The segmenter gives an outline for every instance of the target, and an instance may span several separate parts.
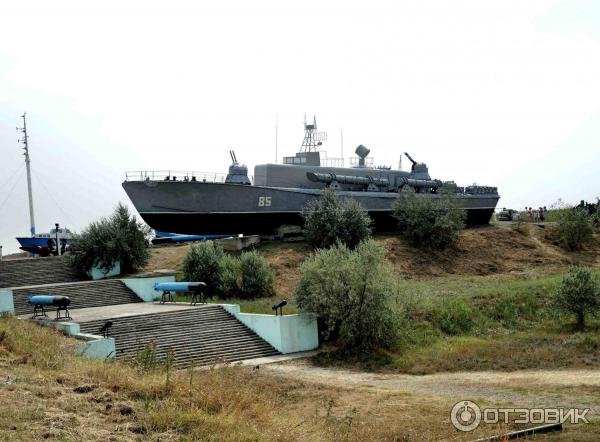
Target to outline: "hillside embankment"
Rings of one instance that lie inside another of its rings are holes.
[[[600,269],[600,239],[598,234],[583,250],[575,252],[564,251],[552,238],[549,225],[528,224],[522,227],[521,233],[512,226],[488,226],[463,230],[455,246],[442,251],[425,250],[414,247],[397,235],[377,235],[373,238],[387,249],[387,257],[401,276],[406,279],[424,279],[448,276],[479,276],[527,273],[550,273],[563,271],[570,265],[579,263]],[[307,243],[265,242],[256,249],[267,259],[276,276],[276,291],[279,296],[289,296],[299,276],[299,269],[304,259],[313,252]],[[169,269],[181,271],[183,261],[191,245],[183,245],[153,248],[147,270]]]

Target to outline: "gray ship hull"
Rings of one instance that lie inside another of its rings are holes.
[[[235,184],[182,181],[125,181],[122,186],[146,223],[155,230],[185,234],[271,234],[280,226],[286,224],[302,224],[301,210],[309,202],[319,197],[324,190],[318,189],[286,188]],[[391,208],[397,197],[397,192],[339,191],[338,196],[356,199],[368,212],[373,219],[376,230],[393,230],[396,224],[395,219],[391,215]],[[457,201],[467,212],[467,225],[488,224],[499,198],[497,193],[488,194],[456,194]],[[420,197],[436,199],[441,197],[437,194],[419,194]]]

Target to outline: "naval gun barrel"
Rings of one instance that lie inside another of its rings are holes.
[[[376,178],[369,176],[364,177],[362,176],[358,176],[338,175],[331,173],[323,173],[307,172],[307,178],[313,182],[319,182],[329,184],[334,181],[340,184],[367,185],[373,184],[377,186],[389,186],[389,180],[385,178]]]
[[[410,160],[413,165],[413,166],[417,164],[417,162],[406,152],[404,152],[405,156]]]
[[[415,179],[403,177],[398,181],[398,187],[401,188],[407,185],[417,188],[423,187],[436,189],[442,186],[442,182],[438,180],[429,180]]]

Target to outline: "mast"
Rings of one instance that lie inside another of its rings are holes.
[[[313,118],[313,124],[308,124],[306,119],[306,115],[305,113],[304,123],[305,133],[303,142],[300,149],[300,152],[317,152],[317,150],[327,138],[327,134],[324,132],[317,132],[317,125],[315,115]]]
[[[29,204],[30,224],[30,230],[32,238],[35,234],[35,229],[34,210],[33,203],[32,184],[31,175],[30,158],[28,148],[28,138],[26,124],[26,112],[21,116],[23,119],[23,127],[16,129],[22,133],[23,133],[23,137],[17,141],[25,146],[23,147],[25,159],[27,177],[28,193]]]

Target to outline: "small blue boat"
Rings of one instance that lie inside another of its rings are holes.
[[[22,250],[42,256],[48,256],[51,254],[56,254],[59,248],[61,254],[65,252],[71,244],[72,238],[72,234],[70,230],[66,228],[54,228],[48,233],[43,233],[35,234],[31,237],[18,237],[15,239],[19,242],[21,250]]]

